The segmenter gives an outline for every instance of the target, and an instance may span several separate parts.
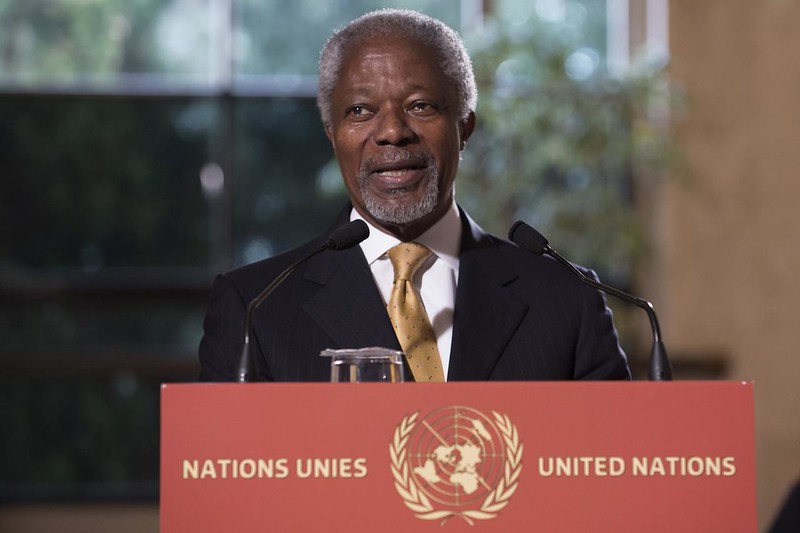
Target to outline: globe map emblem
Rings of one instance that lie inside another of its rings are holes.
[[[410,437],[408,445],[408,458],[411,475],[419,489],[439,505],[454,508],[479,506],[496,487],[502,476],[507,451],[503,439],[494,422],[482,413],[472,408],[461,406],[449,406],[432,412],[419,421]]]

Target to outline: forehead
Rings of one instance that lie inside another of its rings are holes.
[[[346,90],[352,88],[353,84],[374,84],[380,77],[389,78],[396,84],[408,83],[421,84],[429,88],[442,88],[451,85],[442,70],[434,49],[429,45],[419,40],[395,35],[389,35],[380,37],[363,38],[351,44],[343,55],[340,73],[335,88]]]

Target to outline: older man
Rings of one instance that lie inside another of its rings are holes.
[[[218,276],[212,289],[200,351],[203,380],[235,380],[246,305],[286,267],[320,246],[332,229],[350,220],[363,219],[370,227],[370,237],[348,251],[326,251],[300,266],[255,314],[253,335],[258,379],[282,381],[328,381],[329,364],[318,355],[323,349],[382,346],[405,351],[407,377],[415,381],[629,379],[629,373],[605,299],[548,258],[535,256],[481,230],[456,204],[454,187],[460,156],[475,126],[476,87],[469,57],[458,34],[439,21],[413,11],[381,10],[364,15],[333,34],[321,54],[318,102],[325,131],[332,145],[351,199],[328,233],[296,249]]]

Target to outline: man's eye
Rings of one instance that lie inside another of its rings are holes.
[[[369,115],[370,113],[368,109],[364,106],[356,105],[349,108],[348,113],[349,116],[358,117],[363,117]]]
[[[427,115],[435,113],[438,108],[435,105],[428,102],[416,102],[411,105],[410,112],[421,115]]]

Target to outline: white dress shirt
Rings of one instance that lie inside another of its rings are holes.
[[[458,278],[461,231],[460,215],[454,201],[446,214],[429,229],[414,241],[427,247],[433,252],[416,273],[412,282],[419,292],[437,339],[437,343],[446,380],[449,367],[452,337],[455,297]],[[371,233],[360,245],[370,267],[377,286],[385,304],[389,301],[394,277],[394,270],[386,252],[402,241],[366,221]],[[350,215],[351,220],[363,219],[354,208]]]

